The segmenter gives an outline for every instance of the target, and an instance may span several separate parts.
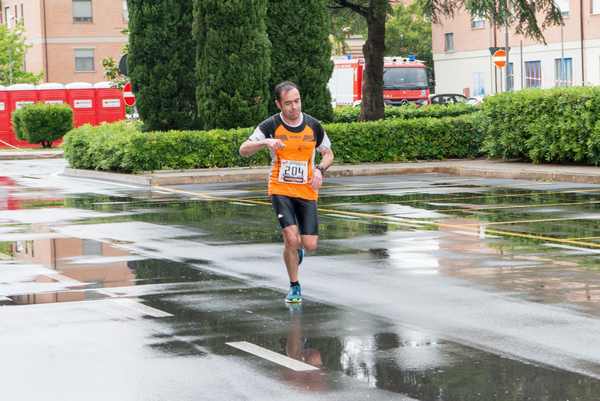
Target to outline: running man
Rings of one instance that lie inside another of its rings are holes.
[[[241,145],[239,152],[242,157],[249,157],[265,147],[270,150],[272,163],[268,184],[268,190],[274,210],[281,226],[284,243],[283,257],[290,281],[290,289],[284,301],[291,303],[298,303],[302,301],[301,290],[298,274],[298,268],[304,257],[304,251],[316,251],[318,241],[318,222],[317,207],[318,191],[322,184],[325,171],[332,165],[334,157],[329,139],[319,121],[301,111],[301,98],[298,86],[288,80],[275,86],[276,105],[281,112],[268,118],[260,124],[249,138]],[[323,156],[319,165],[315,166],[315,149]]]

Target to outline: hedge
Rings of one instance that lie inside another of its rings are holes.
[[[431,117],[436,118],[456,116],[472,113],[480,110],[475,105],[461,103],[459,104],[437,105],[428,105],[417,108],[415,105],[397,106],[385,106],[385,119],[397,118],[406,119]],[[360,107],[344,106],[334,108],[334,118],[333,122],[338,123],[344,123],[357,122],[360,112]]]
[[[269,165],[269,153],[265,150],[249,158],[242,158],[238,153],[239,146],[251,135],[252,128],[225,130],[196,131],[140,132],[140,123],[120,122],[95,127],[87,125],[70,131],[65,137],[64,146],[65,156],[73,168],[126,172],[136,172],[169,169],[180,169],[261,165]],[[477,128],[477,114],[437,119],[423,118],[410,120],[396,119],[371,122],[342,124],[326,124],[325,128],[332,142],[337,162],[343,163],[404,161],[422,159],[462,158],[478,156],[483,134]]]
[[[547,162],[573,162],[600,165],[600,88],[584,87],[545,90],[535,89],[499,95],[487,98],[482,107],[482,125],[485,129],[485,137],[483,149],[490,157],[516,158],[532,161],[536,163]]]

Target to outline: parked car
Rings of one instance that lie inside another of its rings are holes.
[[[474,97],[467,97],[461,94],[450,93],[448,94],[438,94],[431,96],[430,101],[431,104],[453,104],[458,103],[477,104],[481,103],[482,99]]]

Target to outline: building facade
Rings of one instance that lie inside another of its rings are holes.
[[[10,27],[21,22],[25,28],[27,43],[31,46],[26,55],[25,70],[36,73],[43,72],[45,82],[67,83],[72,82],[97,82],[105,80],[102,60],[110,56],[119,61],[123,47],[127,42],[127,37],[122,31],[128,26],[127,0],[2,0],[2,22]]]
[[[546,88],[561,86],[600,85],[600,0],[557,0],[557,4],[561,10],[564,18],[564,25],[547,28],[543,33],[547,43],[544,44],[514,33],[514,29],[508,28],[509,65],[501,69],[496,68],[492,61],[490,48],[505,47],[506,29],[502,27],[492,27],[489,21],[471,16],[465,11],[458,12],[453,19],[444,19],[438,24],[432,25],[432,40],[434,64],[436,79],[436,93],[462,93],[468,96],[483,96],[507,90],[516,90],[535,87]]]

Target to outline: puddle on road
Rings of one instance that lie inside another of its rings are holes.
[[[317,375],[297,374],[265,362],[257,362],[261,370],[307,390],[326,391],[343,386],[347,377],[372,387],[409,395],[422,401],[597,400],[600,389],[599,381],[571,373],[524,363],[438,339],[431,335],[400,329],[379,318],[308,302],[302,312],[281,308],[281,294],[265,289],[228,288],[241,283],[200,270],[213,261],[190,256],[189,264],[142,257],[127,250],[137,241],[116,231],[113,243],[73,237],[28,239],[0,242],[0,283],[0,305],[8,305],[100,299],[118,294],[119,289],[162,284],[220,282],[215,293],[189,290],[184,294],[140,295],[145,304],[175,315],[161,322],[167,334],[157,335],[150,346],[155,352],[173,356],[201,357],[212,353],[249,359],[224,343],[232,341],[248,341],[321,368]],[[429,273],[447,275],[538,302],[575,305],[590,313],[600,314],[600,256],[580,249],[556,248],[534,239],[511,236],[492,237],[484,232],[489,223],[558,218],[565,220],[498,224],[495,228],[523,234],[537,234],[600,243],[600,223],[597,219],[567,220],[574,216],[590,217],[600,212],[600,194],[595,192],[535,191],[525,188],[498,188],[445,182],[430,182],[431,193],[415,193],[420,183],[415,182],[411,193],[388,185],[384,196],[368,184],[336,194],[335,186],[325,191],[319,206],[339,212],[321,215],[321,256],[350,255],[377,260],[382,270],[421,264]],[[271,207],[234,201],[187,201],[163,194],[152,194],[153,198],[85,195],[59,199],[43,198],[31,201],[5,194],[4,214],[20,208],[47,210],[58,208],[124,215],[97,217],[83,214],[77,225],[105,223],[154,224],[169,232],[175,225],[196,234],[176,238],[231,249],[240,244],[278,244],[281,238]],[[441,224],[416,231],[376,217],[347,218],[343,212],[389,215],[415,221],[434,221]],[[70,227],[67,221],[52,221],[41,224],[8,222],[0,228],[16,228],[21,233],[42,233]],[[249,193],[224,186],[222,192],[259,196],[254,186]],[[395,234],[411,234],[413,239],[398,238]],[[28,274],[31,265],[45,268]],[[11,282],[6,272],[16,272]]]
[[[155,351],[182,357],[199,356],[211,354],[236,356],[252,364],[258,373],[274,377],[291,386],[315,393],[333,391],[346,387],[348,378],[359,381],[370,387],[406,395],[422,401],[465,401],[474,400],[497,401],[527,400],[562,401],[567,400],[592,401],[600,391],[600,381],[575,374],[502,357],[440,339],[434,335],[395,326],[382,318],[312,302],[305,302],[303,306],[281,307],[281,294],[262,288],[241,289],[199,294],[155,295],[143,298],[145,304],[175,315],[172,319],[161,321],[162,333],[154,336],[150,346]],[[225,343],[245,341],[314,366],[320,370],[310,372],[297,372],[235,349]]]

